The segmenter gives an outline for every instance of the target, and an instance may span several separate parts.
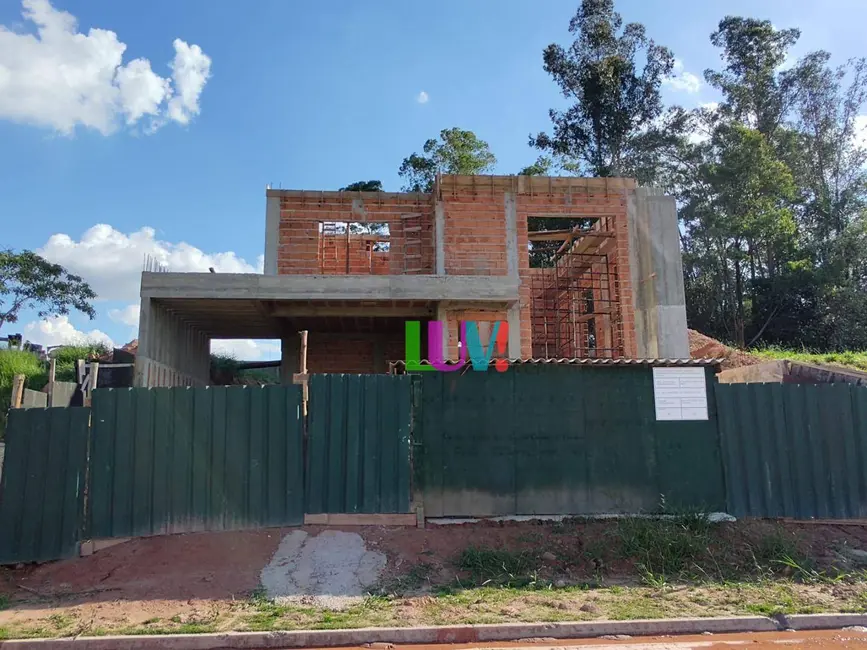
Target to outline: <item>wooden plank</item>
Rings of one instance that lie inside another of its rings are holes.
[[[306,417],[308,410],[308,404],[309,396],[307,378],[307,363],[308,341],[308,331],[304,330],[300,332],[301,341],[300,350],[300,366],[299,364],[300,373],[303,377],[303,381],[296,381],[293,374],[293,383],[301,383],[303,394],[302,405],[302,414]],[[347,254],[347,265],[349,257]]]
[[[418,513],[394,514],[348,514],[333,513],[329,514],[304,514],[304,525],[351,526],[397,526],[418,527]]]
[[[21,408],[24,393],[25,375],[20,374],[13,377],[10,407],[14,409]]]

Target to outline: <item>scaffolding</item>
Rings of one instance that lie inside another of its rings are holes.
[[[532,344],[534,358],[620,358],[625,356],[620,304],[620,290],[614,248],[614,233],[600,229],[598,221],[593,230],[576,230],[569,233],[564,242],[547,266],[530,269]]]

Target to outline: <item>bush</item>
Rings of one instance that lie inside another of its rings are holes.
[[[20,374],[26,377],[26,387],[36,390],[41,390],[47,382],[47,371],[45,363],[36,355],[28,351],[0,349],[0,439],[5,433],[6,414],[11,400],[11,390],[14,376]]]

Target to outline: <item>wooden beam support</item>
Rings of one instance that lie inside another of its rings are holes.
[[[327,514],[304,514],[304,525],[345,526],[399,526],[416,527],[418,524],[417,513],[399,514],[350,514],[331,513]]]
[[[16,409],[21,408],[23,399],[25,380],[25,375],[21,374],[13,376],[10,406],[11,408]]]

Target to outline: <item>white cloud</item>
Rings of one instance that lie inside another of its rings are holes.
[[[114,132],[120,124],[135,125],[147,116],[145,131],[151,132],[169,120],[184,124],[199,113],[199,97],[210,74],[211,59],[196,45],[189,45],[178,38],[173,42],[175,55],[171,65],[172,79],[162,77],[153,71],[149,60],[140,57],[124,64],[123,55],[127,48],[114,31],[93,27],[85,34],[78,31],[76,18],[69,13],[55,9],[48,0],[22,0],[24,20],[35,26],[35,34],[19,32],[0,24],[0,118],[53,129],[67,135],[72,134],[77,126],[96,130],[104,135]]]
[[[146,255],[150,255],[173,272],[207,272],[211,266],[218,272],[235,273],[262,273],[263,257],[259,256],[255,266],[232,252],[207,253],[187,243],[173,243],[156,240],[154,228],[144,227],[127,235],[106,224],[98,224],[87,230],[78,241],[63,233],[52,235],[38,253],[51,261],[62,265],[71,272],[81,276],[89,283],[100,299],[133,302],[138,298],[140,291],[140,275]]]
[[[867,115],[860,115],[855,117],[854,124],[855,143],[858,147],[867,148]]]
[[[417,95],[416,99],[417,103],[421,104],[425,104],[429,101],[429,97],[428,93],[423,90]]]
[[[200,114],[199,97],[210,75],[211,59],[203,53],[198,45],[190,45],[179,39],[175,39],[173,43],[176,53],[171,65],[172,71],[172,76],[177,93],[168,103],[168,117],[182,124],[188,124],[192,116]]]
[[[115,347],[112,339],[101,330],[93,329],[88,332],[79,331],[69,321],[68,316],[62,315],[28,323],[24,328],[23,334],[25,339],[45,347],[70,344],[103,343],[109,347]]]
[[[140,303],[133,303],[121,309],[110,309],[107,314],[112,321],[132,327],[137,328],[139,324],[140,312]]]
[[[698,93],[701,89],[702,83],[698,76],[685,70],[683,62],[679,59],[675,59],[672,74],[668,77],[663,79],[662,83],[668,86],[674,91],[692,94]]]
[[[239,360],[247,361],[264,360],[276,360],[281,358],[281,345],[279,341],[267,340],[239,339],[216,339],[211,341],[211,353],[227,354]]]

